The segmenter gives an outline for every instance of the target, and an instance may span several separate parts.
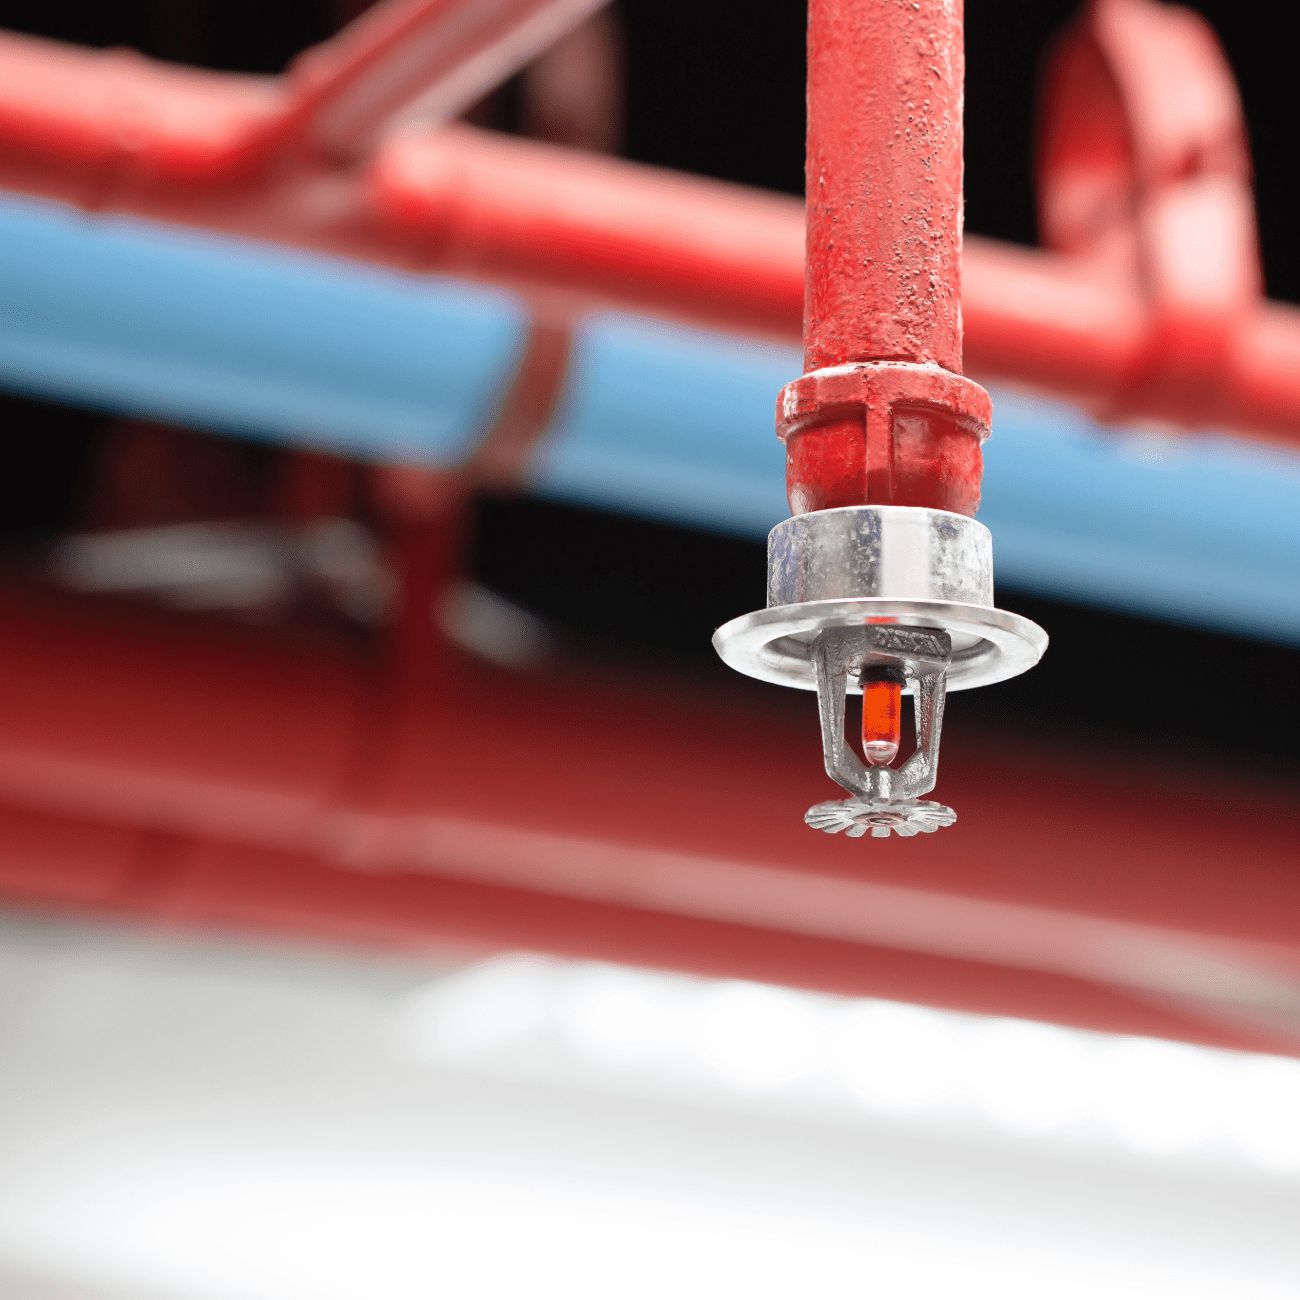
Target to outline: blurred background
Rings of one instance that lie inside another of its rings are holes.
[[[436,25],[449,3],[139,1],[0,5],[0,399],[12,460],[0,490],[0,1292],[18,1300],[711,1295],[1284,1297],[1300,1283],[1300,774],[1295,743],[1300,622],[1300,256],[1293,247],[1292,101],[1283,47],[1248,6],[1194,5],[1191,28],[1153,2],[970,4],[966,17],[967,368],[995,397],[981,517],[993,531],[999,604],[1040,622],[1053,644],[1033,673],[949,701],[939,793],[960,821],[925,841],[849,843],[807,831],[802,810],[827,797],[813,698],[736,677],[712,653],[713,628],[763,603],[766,531],[787,514],[773,399],[800,368],[805,6],[648,3],[517,5],[558,15],[522,45]],[[1194,307],[1167,289],[1149,215],[1204,182],[1220,185],[1177,245]],[[1154,123],[1187,125],[1178,165],[1155,167]],[[1096,84],[1067,76],[1077,50],[1109,70]],[[509,29],[510,5],[458,6]],[[1068,225],[1067,181],[1089,220]]]

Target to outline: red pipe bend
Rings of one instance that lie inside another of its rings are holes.
[[[459,127],[435,134],[390,136],[358,183],[280,138],[278,83],[153,64],[138,57],[79,50],[25,37],[0,34],[0,185],[88,207],[298,246],[395,266],[489,279],[549,295],[576,313],[607,303],[787,341],[799,336],[804,284],[802,204],[793,199]],[[1072,400],[1107,420],[1149,419],[1190,428],[1216,428],[1300,446],[1300,309],[1251,297],[1219,315],[1184,316],[1186,329],[1152,298],[1132,267],[1090,255],[1064,255],[969,238],[962,258],[966,367],[976,375]],[[1196,277],[1204,267],[1203,247],[1185,241],[1167,246],[1162,263]],[[1168,224],[1196,236],[1196,225]]]

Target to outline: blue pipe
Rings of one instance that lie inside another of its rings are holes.
[[[1300,455],[1225,437],[1146,434],[1100,427],[1069,406],[994,390],[994,433],[986,447],[981,519],[993,532],[996,577],[1000,587],[1300,645]],[[787,515],[782,449],[772,433],[775,393],[802,369],[800,352],[610,313],[585,319],[577,334],[573,361],[558,416],[533,465],[532,486],[544,496],[758,537]]]
[[[489,425],[524,346],[528,313],[510,293],[450,279],[402,274],[325,257],[124,218],[87,216],[56,204],[10,196],[0,201],[0,387],[48,399],[381,461],[445,466],[464,459]],[[982,519],[993,529],[999,586],[1300,645],[1300,455],[1223,437],[1163,436],[1104,429],[1065,405],[995,391],[994,435],[987,447]],[[550,498],[757,538],[785,515],[782,450],[771,432],[775,393],[802,368],[799,351],[617,313],[602,313],[580,321],[557,415],[528,470],[531,490]]]
[[[528,313],[512,294],[451,279],[407,274],[263,244],[113,216],[91,216],[61,205],[6,196],[0,202],[0,386],[32,396],[243,436],[317,447],[364,459],[440,464],[464,458],[491,420],[503,383],[523,352]]]

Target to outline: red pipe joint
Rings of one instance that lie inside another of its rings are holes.
[[[871,503],[929,507],[973,517],[978,508],[982,475],[982,443],[990,431],[991,401],[987,392],[975,382],[934,365],[886,361],[825,368],[808,373],[785,387],[778,398],[777,432],[787,450],[787,494],[792,513]]]
[[[783,389],[777,406],[777,432],[787,448],[787,490],[792,513],[858,504],[902,504],[944,509],[973,516],[979,504],[983,441],[988,435],[992,404],[982,388],[961,376],[962,95],[964,70],[961,3],[945,0],[810,0],[808,35],[808,120],[806,186],[805,376]]]

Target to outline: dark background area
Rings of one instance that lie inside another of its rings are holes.
[[[1014,682],[957,697],[948,728],[993,725],[1077,734],[1100,744],[1236,759],[1254,756],[1289,765],[1300,720],[1300,652],[1002,592],[1003,602],[1043,624],[1054,642],[1041,667]],[[485,497],[477,514],[473,562],[483,581],[592,643],[650,652],[723,676],[707,644],[714,625],[763,603],[763,545],[543,502]],[[739,5],[734,0],[619,0],[626,56],[626,156],[756,186],[801,192],[803,155],[804,5],[794,0]],[[966,229],[1020,243],[1035,243],[1032,151],[1038,71],[1044,51],[1078,7],[1074,0],[1003,0],[967,5]],[[277,72],[299,50],[336,30],[355,0],[121,0],[91,7],[82,0],[12,0],[0,6],[0,26],[91,45],[128,45],[160,58],[247,72]],[[1294,108],[1287,41],[1266,38],[1257,7],[1219,1],[1194,5],[1217,29],[1242,88],[1257,170],[1260,225],[1268,290],[1273,297],[1300,302],[1300,260],[1292,234]],[[107,419],[0,395],[0,418],[18,452],[0,486],[0,532],[17,541],[75,526]],[[1270,721],[1239,741],[1264,704]],[[1124,684],[1123,703],[1109,700],[1118,683]]]

